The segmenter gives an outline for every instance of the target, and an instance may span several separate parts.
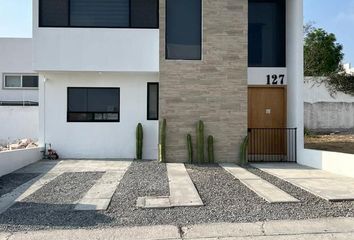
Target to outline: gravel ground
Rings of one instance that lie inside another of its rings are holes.
[[[165,165],[154,162],[147,162],[133,162],[120,184],[112,199],[112,203],[107,211],[73,211],[71,203],[79,198],[80,194],[92,184],[95,175],[86,174],[66,176],[62,179],[45,187],[27,199],[27,203],[17,204],[0,217],[0,230],[5,229],[10,231],[31,230],[50,228],[98,228],[114,226],[129,226],[170,224],[179,226],[191,224],[219,222],[250,222],[270,220],[293,219],[303,219],[325,217],[337,217],[354,216],[354,202],[332,203],[322,200],[294,186],[261,171],[250,167],[250,171],[260,176],[287,192],[301,200],[301,203],[275,204],[270,204],[263,200],[228,173],[216,165],[201,166],[193,165],[187,165],[187,169],[205,205],[201,207],[186,207],[166,209],[136,209],[136,201],[138,197],[147,196],[161,196],[168,195],[169,191]],[[54,205],[59,200],[63,202],[64,206]],[[49,192],[55,187],[62,190],[57,190],[51,193]],[[73,193],[74,190],[81,193]],[[61,187],[57,186],[61,182]]]
[[[21,185],[34,178],[38,176],[40,174],[17,174],[14,173],[10,174],[0,177],[0,196],[1,196],[8,193],[12,191]]]

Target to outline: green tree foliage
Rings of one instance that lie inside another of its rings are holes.
[[[307,24],[304,28],[305,35],[304,46],[304,64],[305,62],[304,70],[306,76],[327,76],[331,74],[335,73],[341,70],[341,62],[343,59],[344,55],[342,51],[344,46],[336,42],[336,37],[333,33],[328,33],[324,30],[320,28],[314,28],[311,24]]]

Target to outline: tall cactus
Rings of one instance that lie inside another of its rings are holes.
[[[208,157],[209,163],[214,163],[214,140],[213,136],[209,136],[208,139]]]
[[[197,157],[198,164],[199,163],[204,163],[204,125],[203,121],[200,120],[197,124],[196,135],[197,136],[196,139]]]
[[[136,159],[142,160],[143,144],[143,128],[141,123],[140,122],[137,126],[136,131]]]
[[[193,152],[192,139],[191,134],[188,134],[187,137],[188,154],[188,161],[189,163],[193,163]]]
[[[166,123],[167,125],[166,120],[167,119],[163,119],[163,120],[160,127],[160,133],[159,142],[160,140],[159,147],[159,162],[166,162]]]

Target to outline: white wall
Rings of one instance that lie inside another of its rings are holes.
[[[38,161],[42,158],[43,154],[40,152],[44,149],[40,148],[33,148],[29,149],[25,149],[17,150],[12,151],[0,152],[0,177],[4,175],[8,174],[19,169],[37,161]]]
[[[327,171],[337,174],[346,176],[350,177],[354,177],[354,154],[349,154],[333,152],[314,150],[305,149],[303,152],[303,156],[299,160],[300,164]]]
[[[139,72],[157,72],[159,69],[159,29],[134,29],[104,28],[38,28],[38,0],[33,0],[33,62],[34,70],[39,71],[86,71]]]
[[[147,121],[147,82],[158,82],[158,73],[89,73],[85,72],[49,73],[40,73],[40,104],[41,108],[40,117],[41,132],[40,141],[42,145],[45,143],[51,143],[53,148],[57,151],[62,158],[135,158],[135,128],[140,121],[143,125],[144,131],[144,145],[143,158],[148,159],[157,159],[158,131],[158,121]],[[69,123],[66,121],[67,113],[67,87],[120,87],[120,123]]]
[[[0,144],[6,144],[10,141],[11,142],[15,140],[20,139],[27,138],[38,139],[39,131],[39,108],[36,106],[0,106]]]
[[[281,84],[279,80],[277,85],[288,85],[287,84],[288,80],[287,73],[287,68],[277,68],[259,67],[249,67],[248,70],[248,85],[267,85],[267,75],[271,75],[269,76],[275,75],[279,76],[280,75],[285,75],[283,84]]]
[[[32,69],[32,39],[28,38],[0,38],[0,80],[1,84],[0,89],[0,101],[38,101],[38,90],[20,90],[16,89],[14,90],[4,89],[4,74],[9,73],[34,73]]]

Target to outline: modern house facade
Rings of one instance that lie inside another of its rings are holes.
[[[39,74],[40,130],[40,144],[51,143],[63,158],[135,158],[135,129],[138,122],[142,123],[144,130],[144,144],[143,159],[156,159],[158,155],[158,136],[159,120],[167,119],[167,162],[187,162],[186,134],[191,133],[195,141],[195,125],[198,120],[204,120],[206,135],[213,135],[215,140],[215,159],[219,162],[238,162],[241,142],[254,129],[294,129],[298,134],[291,144],[295,146],[295,155],[300,155],[303,148],[303,108],[302,95],[303,73],[302,29],[303,23],[302,0],[112,0],[108,1],[80,0],[33,0],[33,70]],[[289,150],[289,146],[283,146],[284,154]]]

